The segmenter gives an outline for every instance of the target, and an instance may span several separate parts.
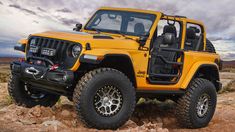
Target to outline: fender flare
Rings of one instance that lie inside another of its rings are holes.
[[[28,43],[28,39],[22,39],[17,42],[22,45],[26,45]]]
[[[86,65],[86,64],[90,65],[95,65],[99,67],[107,67],[114,68],[124,73],[131,81],[135,87],[137,87],[136,78],[135,69],[131,56],[122,52],[118,53],[110,52],[106,52],[106,54],[100,54],[102,59],[101,60],[97,59],[97,60],[88,59],[84,56],[88,54],[83,53],[80,58],[80,63]],[[89,57],[92,58],[92,57],[93,56]],[[90,53],[89,55],[91,55]]]
[[[181,86],[182,89],[186,89],[190,83],[191,81],[196,75],[201,68],[206,67],[211,67],[216,68],[218,73],[217,73],[219,77],[219,74],[219,69],[217,64],[212,62],[198,62],[196,63],[195,63],[189,71],[184,80],[183,81],[182,85]],[[218,82],[219,80],[219,79],[218,77]]]
[[[26,39],[22,39],[18,41],[18,44],[20,45],[14,46],[14,50],[20,51],[25,53],[26,51],[26,46],[28,42],[28,40]]]
[[[128,52],[114,49],[109,50],[105,49],[95,49],[93,50],[87,50],[83,52],[79,59],[80,63],[84,63],[97,64],[101,63],[104,59],[105,61],[105,58],[112,56],[118,56],[127,57],[132,63],[132,58],[130,54]],[[97,60],[94,60],[85,58],[85,55],[96,56],[97,58]],[[132,65],[133,67],[133,64]]]

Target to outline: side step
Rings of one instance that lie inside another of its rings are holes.
[[[156,74],[152,73],[148,76],[153,77],[178,77],[178,75],[176,74]]]

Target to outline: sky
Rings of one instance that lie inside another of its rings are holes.
[[[171,0],[0,0],[0,56],[21,56],[22,54],[13,50],[13,46],[17,44],[17,41],[21,38],[27,38],[28,35],[39,32],[51,30],[72,30],[76,23],[80,23],[84,24],[98,8],[103,6],[116,7],[122,7],[143,9],[159,11],[171,15],[182,15],[194,19],[202,21],[206,25],[207,37],[212,41],[221,57],[225,60],[235,60],[235,11],[235,0]]]

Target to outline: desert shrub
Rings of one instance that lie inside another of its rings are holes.
[[[0,73],[0,83],[6,83],[8,81],[9,77],[9,73]]]
[[[234,92],[235,90],[235,80],[232,81],[222,88],[220,92],[219,90],[219,94],[229,92]]]

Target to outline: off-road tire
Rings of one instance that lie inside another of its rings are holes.
[[[74,105],[75,103],[75,108],[78,114],[78,118],[88,127],[90,127],[98,129],[116,129],[123,125],[130,117],[132,114],[134,110],[136,103],[136,94],[135,89],[130,81],[127,76],[124,75],[124,74],[117,70],[109,68],[100,68],[91,71],[87,73],[81,78],[76,87],[74,91],[73,97]],[[121,107],[119,111],[115,115],[109,116],[110,117],[100,115],[95,109],[93,102],[95,93],[97,92],[99,88],[104,86],[105,85],[113,85],[117,87],[120,91],[123,97],[123,102]]]
[[[35,106],[38,105],[47,107],[50,106],[50,107],[56,104],[60,97],[61,96],[57,95],[47,93],[46,92],[44,97],[40,99],[36,99],[32,98],[28,95],[24,89],[24,82],[20,80],[20,79],[17,75],[11,74],[10,77],[8,84],[8,90],[9,94],[13,101],[16,105],[22,106],[30,108]]]
[[[216,53],[215,47],[213,45],[209,39],[206,39],[206,50],[207,52]]]
[[[178,121],[179,125],[183,126],[181,127],[192,128],[199,128],[207,126],[214,114],[216,106],[217,98],[216,89],[214,85],[209,81],[205,79],[201,78],[195,78],[190,84],[185,94],[178,100],[176,108],[176,117]],[[197,104],[200,96],[204,95],[202,94],[206,94],[209,95],[209,105],[208,109],[206,113],[203,117],[198,116],[197,111]]]

